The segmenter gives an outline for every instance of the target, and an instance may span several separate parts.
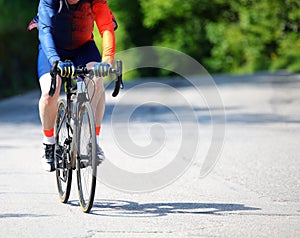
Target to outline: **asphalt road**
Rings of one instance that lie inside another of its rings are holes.
[[[57,196],[54,174],[42,171],[40,166],[41,148],[41,126],[39,121],[37,107],[39,92],[34,92],[0,101],[0,237],[177,237],[300,237],[300,75],[276,74],[261,74],[247,76],[214,76],[217,87],[206,83],[206,78],[194,78],[193,84],[178,79],[168,80],[150,80],[127,84],[125,89],[117,99],[111,98],[111,88],[107,88],[107,110],[102,128],[101,143],[107,157],[99,175],[94,206],[91,214],[84,214],[79,207],[75,176],[73,182],[69,204],[61,204]],[[221,97],[223,106],[215,95],[217,93]]]

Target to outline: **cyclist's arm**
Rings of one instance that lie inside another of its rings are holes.
[[[47,57],[50,64],[53,65],[54,61],[59,60],[61,60],[60,59],[56,50],[55,45],[51,31],[53,23],[53,19],[55,15],[55,1],[51,0],[41,0],[39,4],[38,10],[39,16],[38,28],[39,30],[39,38],[41,46]]]
[[[116,48],[115,43],[114,24],[112,20],[112,16],[106,0],[93,0],[93,11],[95,15],[95,20],[100,34],[103,39],[102,42],[102,57],[103,61],[113,64],[114,60],[114,56]]]

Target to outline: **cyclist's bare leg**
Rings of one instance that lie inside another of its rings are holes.
[[[90,103],[94,112],[94,116],[96,129],[96,137],[97,143],[99,143],[100,128],[104,114],[105,108],[105,92],[104,88],[103,79],[102,77],[98,78],[93,78],[94,83],[90,83],[88,88],[88,92],[91,99]],[[102,162],[105,158],[103,151],[98,144],[96,153],[97,153],[97,158]],[[92,63],[87,64],[87,68],[91,68],[94,66],[95,62],[90,62]]]
[[[103,82],[103,78],[95,78],[94,81],[95,81],[97,86],[96,87],[97,92],[95,98],[96,99],[92,102],[92,106],[95,113],[95,122],[96,126],[100,126],[101,125],[105,110],[105,94]]]
[[[105,110],[105,93],[103,81],[103,78],[99,77],[101,78],[94,78],[95,85],[95,89],[90,89],[89,92],[90,96],[93,95],[92,102],[91,100],[91,105],[93,109],[95,117],[95,125],[97,126],[101,126],[101,125]],[[96,63],[94,62],[87,64],[87,67],[90,68]]]
[[[49,73],[42,75],[39,81],[41,90],[41,96],[39,102],[39,112],[40,118],[42,125],[43,130],[49,130],[53,128],[54,126],[57,110],[57,101],[60,93],[61,81],[60,77],[57,77],[57,84],[55,93],[52,98],[48,95],[49,91],[51,82],[51,78],[50,73]]]

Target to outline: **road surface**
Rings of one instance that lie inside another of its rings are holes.
[[[1,237],[175,237],[300,237],[300,75],[276,74],[261,74],[242,76],[219,75],[214,77],[217,87],[203,83],[205,79],[197,78],[193,81],[199,90],[195,90],[195,86],[180,79],[139,81],[134,83],[128,83],[117,99],[111,98],[111,88],[107,89],[107,109],[102,128],[101,143],[107,157],[105,163],[117,165],[135,176],[133,182],[112,170],[110,178],[103,170],[104,178],[98,180],[94,206],[91,214],[84,214],[79,207],[75,176],[73,182],[69,204],[61,204],[57,196],[54,174],[42,171],[40,166],[41,148],[41,126],[39,120],[37,107],[39,95],[37,91],[0,101],[0,223]],[[176,156],[176,151],[182,144],[186,147],[178,155],[190,154],[188,166],[179,169],[180,174],[173,173],[172,167],[150,180],[144,180],[144,175],[168,166]],[[202,176],[201,171],[211,145],[222,145],[214,155],[218,155],[215,160],[206,176]],[[214,99],[202,99],[217,92],[225,106],[214,104]],[[143,160],[142,155],[135,155],[144,151],[150,156]],[[213,138],[213,130],[220,130],[217,138]],[[224,115],[225,109],[227,123],[223,123]],[[125,144],[129,137],[132,143]],[[180,131],[187,124],[185,132]],[[128,132],[130,137],[123,136]]]

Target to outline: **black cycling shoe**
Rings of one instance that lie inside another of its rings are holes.
[[[41,165],[44,170],[49,172],[53,172],[55,170],[54,161],[54,153],[55,145],[53,144],[43,144],[44,150],[45,151],[43,156],[42,157],[41,161]]]

